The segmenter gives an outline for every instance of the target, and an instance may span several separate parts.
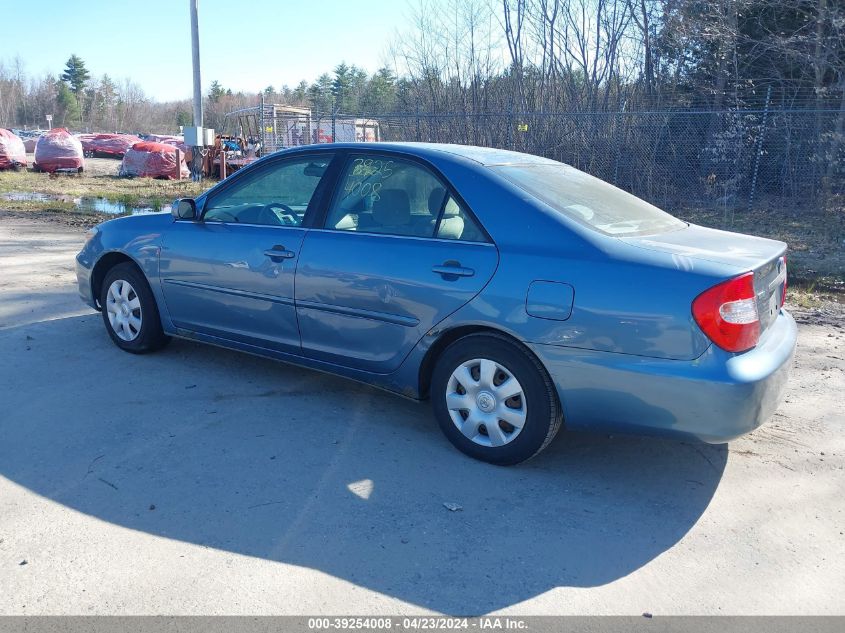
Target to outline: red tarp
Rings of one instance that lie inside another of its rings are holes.
[[[40,137],[35,147],[35,165],[36,169],[47,172],[54,172],[59,169],[66,169],[81,170],[84,166],[84,159],[82,145],[78,138],[71,135],[66,128],[54,128]]]
[[[144,141],[135,144],[125,153],[119,172],[121,176],[132,176],[177,179],[176,164],[176,154],[177,148],[172,145],[148,141]],[[179,168],[180,178],[189,178],[190,174],[182,153]]]
[[[184,142],[183,137],[162,135],[150,135],[149,140],[174,146],[180,149],[185,156],[185,161],[191,161],[191,150]]]
[[[17,135],[6,129],[0,128],[0,169],[14,168],[19,167],[25,167],[27,163],[26,156],[26,151],[23,142]]]
[[[182,140],[179,136],[172,135],[166,135],[150,134],[145,137],[147,141],[155,142],[176,141]]]
[[[92,155],[99,154],[117,158],[121,158],[130,147],[135,144],[142,141],[139,137],[127,134],[111,134],[104,133],[100,134],[82,134],[78,136],[82,144],[83,150],[86,155]]]

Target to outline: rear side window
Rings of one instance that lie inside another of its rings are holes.
[[[389,156],[351,156],[338,182],[338,188],[327,217],[326,228],[337,230],[432,238],[483,241],[484,235],[468,214],[447,191],[441,180],[425,167],[415,162]]]
[[[338,183],[339,190],[335,196],[328,215],[326,227],[339,230],[421,237],[433,237],[439,206],[433,209],[429,202],[435,191],[444,191],[438,179],[426,169],[415,163],[391,157],[353,156],[347,164]],[[437,204],[443,202],[441,196]]]
[[[467,211],[450,195],[446,195],[445,191],[446,198],[436,236],[440,239],[451,239],[481,242],[486,241],[485,235]]]
[[[683,228],[687,224],[643,200],[608,183],[562,163],[552,164],[537,164],[507,165],[489,167],[494,171],[567,217],[604,234],[615,236],[627,236],[660,233]]]

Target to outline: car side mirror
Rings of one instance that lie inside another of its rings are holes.
[[[176,220],[193,220],[197,218],[197,212],[195,200],[188,198],[177,200],[175,204],[171,207],[171,213]]]

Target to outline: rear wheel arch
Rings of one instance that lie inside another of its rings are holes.
[[[92,270],[91,279],[91,290],[92,294],[99,306],[99,300],[102,284],[110,270],[119,264],[127,262],[133,264],[143,275],[143,271],[136,261],[124,253],[116,251],[112,251],[104,254],[96,263]]]
[[[420,365],[419,376],[419,391],[420,399],[425,399],[429,397],[432,375],[438,359],[441,355],[450,345],[463,338],[474,335],[489,335],[500,339],[518,348],[534,360],[548,377],[548,372],[540,359],[527,346],[514,336],[494,327],[479,325],[468,325],[452,328],[442,333],[427,351]]]

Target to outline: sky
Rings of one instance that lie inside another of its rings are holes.
[[[203,92],[215,80],[234,91],[259,91],[269,85],[293,87],[303,79],[311,83],[320,73],[329,72],[341,61],[359,66],[371,74],[389,60],[388,49],[398,30],[404,27],[410,11],[408,0],[319,0],[311,3],[300,0],[199,0],[200,51]],[[82,57],[93,78],[107,73],[112,79],[130,78],[158,102],[185,99],[192,96],[192,77],[189,0],[0,0],[2,31],[0,38],[0,61],[8,62],[19,55],[27,75],[59,74],[71,53]]]

